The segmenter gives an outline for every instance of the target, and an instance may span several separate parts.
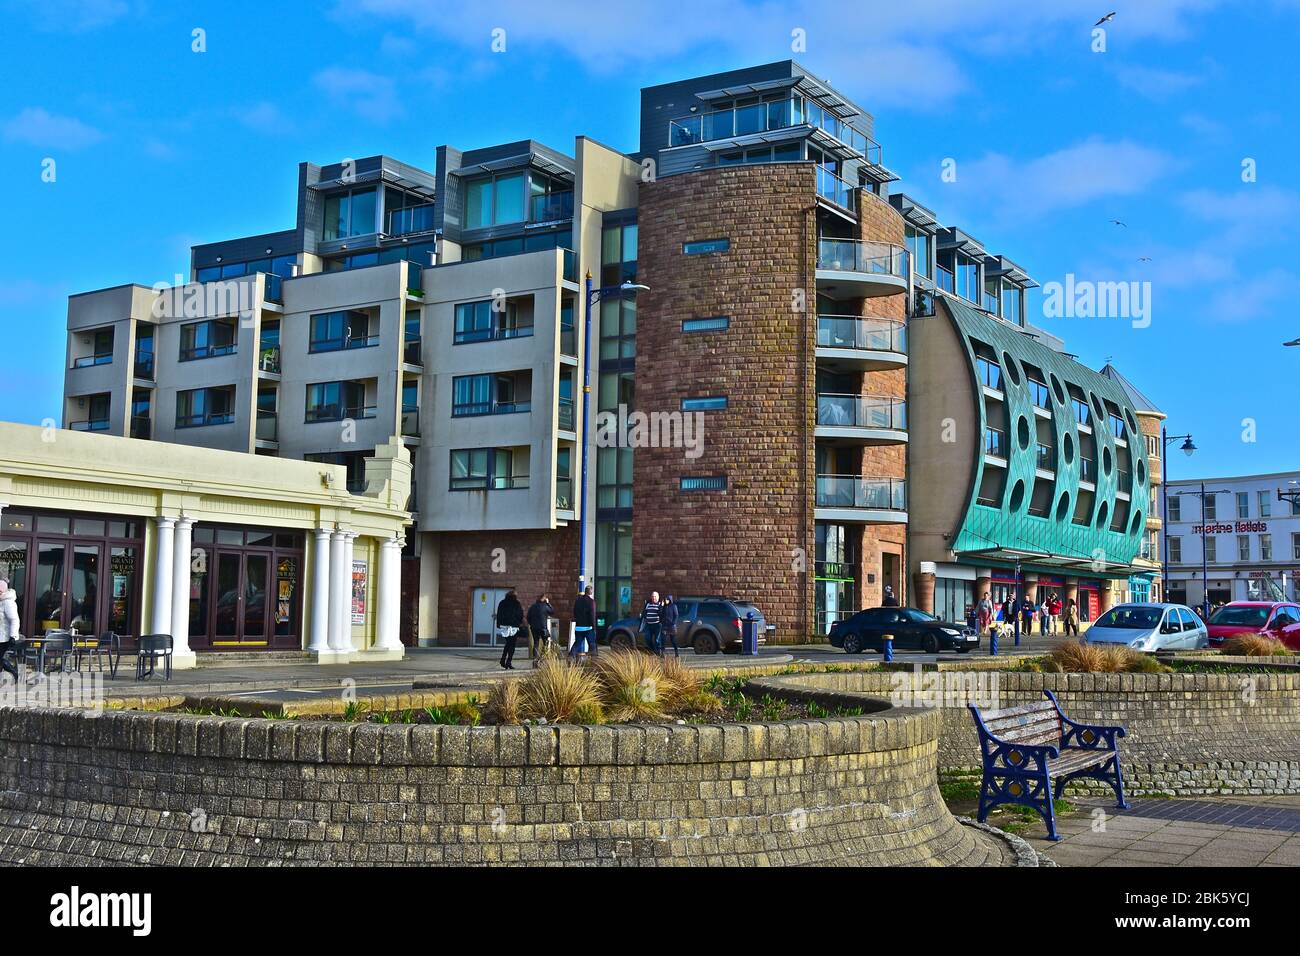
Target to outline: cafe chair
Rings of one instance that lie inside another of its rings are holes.
[[[78,637],[75,642],[76,651],[74,669],[81,670],[83,657],[87,659],[87,668],[89,672],[91,663],[97,663],[99,672],[103,673],[105,661],[108,665],[110,678],[115,677],[121,654],[121,638],[115,632],[109,631],[98,637],[87,635]]]
[[[161,662],[164,664],[164,679],[170,681],[172,674],[172,660],[174,641],[171,634],[142,635],[139,639],[136,660],[136,680],[141,681],[154,676],[156,666]]]
[[[70,632],[64,630],[46,631],[42,637],[26,644],[23,650],[24,664],[29,667],[34,665],[39,673],[48,673],[52,664],[57,662],[59,671],[67,670],[68,659],[72,657],[75,668],[75,657],[74,638]]]

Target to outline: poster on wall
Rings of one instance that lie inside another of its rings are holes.
[[[367,563],[363,560],[354,560],[352,568],[352,611],[351,616],[353,625],[363,625],[365,621],[366,610],[367,572]]]

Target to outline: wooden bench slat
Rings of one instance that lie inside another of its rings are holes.
[[[1059,717],[1053,712],[1045,712],[1036,714],[1024,715],[1012,718],[1007,718],[991,722],[986,721],[985,724],[989,731],[995,734],[999,731],[1030,725],[1049,722],[1055,724],[1059,724]]]
[[[1062,775],[1091,766],[1103,763],[1113,755],[1113,751],[1103,750],[1092,751],[1071,749],[1066,751],[1058,758],[1049,760],[1049,773],[1053,775]]]
[[[1019,728],[1015,728],[998,735],[998,739],[1007,743],[1019,744],[1029,746],[1048,744],[1055,745],[1059,744],[1061,737],[1059,725],[1038,724]]]
[[[987,725],[991,725],[992,722],[1002,719],[1040,712],[1049,712],[1055,714],[1056,709],[1050,700],[998,710],[981,711],[981,715]]]

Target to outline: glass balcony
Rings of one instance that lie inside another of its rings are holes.
[[[255,436],[258,441],[278,442],[278,417],[275,411],[259,409],[257,415]]]
[[[1001,367],[998,363],[982,357],[976,357],[977,378],[983,386],[999,391],[1003,390],[1002,373]]]
[[[492,490],[528,489],[529,485],[529,475],[493,475],[490,479],[489,485]]]
[[[809,126],[823,131],[873,164],[880,163],[880,147],[854,128],[814,101],[796,97],[707,112],[672,120],[669,125],[669,147],[697,144],[801,126]]]
[[[1112,416],[1108,416],[1108,422],[1112,434],[1117,441],[1127,441],[1127,431],[1126,424],[1122,418]]]
[[[855,272],[906,278],[908,274],[908,253],[905,248],[882,242],[823,238],[818,240],[818,253],[817,268],[823,270]]]
[[[906,324],[900,321],[870,317],[827,315],[819,315],[817,346],[823,348],[839,348],[899,353],[906,354]]]
[[[573,479],[566,477],[556,477],[556,509],[563,511],[574,511],[573,487]]]
[[[871,429],[906,430],[906,403],[902,399],[856,395],[828,394],[817,394],[817,424],[822,426],[853,427]]]
[[[407,266],[407,292],[418,297],[423,295],[423,268],[420,263],[408,261]]]
[[[994,293],[984,292],[982,298],[982,306],[983,310],[994,315],[999,315],[999,303],[998,298]]]
[[[566,249],[562,249],[563,255],[563,267],[562,276],[564,280],[577,283],[577,274],[576,255],[573,250]]]
[[[565,355],[577,356],[576,333],[574,325],[570,324],[562,324],[560,330],[560,345],[561,353]]]
[[[418,406],[410,405],[402,405],[401,435],[405,436],[414,437],[419,437],[420,433],[419,422],[419,411]]]
[[[132,416],[130,426],[130,437],[143,440],[147,440],[151,438],[151,421],[150,417],[146,415],[140,416]]]
[[[1096,477],[1096,465],[1094,460],[1089,458],[1080,458],[1080,480],[1095,483]]]
[[[546,194],[535,195],[530,198],[530,222],[549,222],[573,218],[574,194],[572,190],[568,190]]]
[[[391,236],[399,236],[434,230],[433,204],[390,210],[388,214],[387,234]]]
[[[279,345],[273,346],[266,346],[261,349],[259,357],[259,370],[263,372],[277,374],[281,373],[281,349]]]
[[[836,205],[851,211],[856,215],[857,211],[856,198],[857,187],[851,185],[824,167],[817,165],[816,187],[818,195]]]
[[[181,348],[179,356],[179,361],[190,361],[231,355],[236,353],[236,347],[234,343],[219,345],[206,345],[189,348]]]
[[[1005,459],[1007,455],[1007,436],[1004,430],[986,426],[984,448],[985,454]]]
[[[71,422],[69,426],[71,430],[78,431],[98,432],[110,430],[110,423],[108,419],[90,419],[92,420],[77,421]]]
[[[265,277],[264,298],[268,301],[279,304],[283,304],[283,280],[281,276],[267,273]]]
[[[851,476],[818,475],[816,481],[816,506],[828,508],[851,508],[896,511],[906,511],[906,483],[904,479],[894,478],[864,478]]]
[[[939,265],[936,265],[936,283],[939,289],[950,293],[955,294],[955,281],[953,272]]]
[[[1036,468],[1048,471],[1055,471],[1056,465],[1056,461],[1055,450],[1049,445],[1038,443],[1036,446]]]
[[[558,406],[558,413],[559,429],[567,431],[573,431],[575,427],[575,403],[573,399],[567,398],[560,398]]]
[[[113,357],[112,351],[74,359],[73,369],[78,369],[103,365],[111,364]]]
[[[309,344],[309,352],[316,353],[358,349],[378,346],[380,339],[379,334],[354,334],[348,333],[341,337],[318,339],[310,339]]]
[[[153,381],[155,365],[154,356],[152,353],[137,353],[134,364],[134,377]]]
[[[453,404],[451,413],[452,417],[468,417],[529,412],[531,411],[531,402],[526,400],[511,402],[497,402],[493,401],[458,404]]]
[[[422,360],[421,337],[408,334],[405,339],[403,361],[408,364],[417,365],[422,365]]]
[[[309,423],[334,421],[371,419],[376,416],[377,406],[373,405],[342,407],[336,404],[313,407],[309,407],[306,411],[305,421]]]

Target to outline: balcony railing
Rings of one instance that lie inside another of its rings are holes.
[[[982,306],[983,310],[994,315],[999,315],[999,301],[997,295],[985,291],[982,297]]]
[[[906,403],[902,399],[856,395],[828,394],[817,394],[817,425],[901,430],[906,429]]]
[[[532,336],[534,332],[534,327],[531,323],[526,325],[499,325],[494,323],[490,328],[461,329],[454,332],[453,344],[463,344],[511,339]]]
[[[376,416],[377,406],[373,405],[357,406],[342,406],[334,404],[315,407],[309,407],[306,411],[305,421],[309,423],[334,421],[371,419]]]
[[[349,333],[341,337],[320,339],[313,339],[309,341],[309,352],[314,353],[358,349],[378,346],[380,339],[379,334],[353,334]]]
[[[816,168],[816,187],[818,195],[836,205],[856,213],[856,194],[857,188],[819,164]]]
[[[940,290],[955,294],[955,281],[953,272],[940,265],[936,265],[936,284]]]
[[[278,441],[278,417],[275,411],[259,409],[257,415],[255,434],[257,440],[272,442]]]
[[[1003,390],[1002,371],[1001,367],[997,362],[981,357],[976,357],[977,376],[981,385],[999,391]]]
[[[405,339],[403,360],[406,364],[417,365],[422,365],[422,357],[421,338],[418,336],[413,336],[408,334]]]
[[[402,436],[415,437],[419,437],[420,433],[419,420],[419,411],[418,406],[408,405],[402,405],[401,432]]]
[[[556,477],[556,509],[563,511],[574,511],[573,486],[573,479],[565,477]]]
[[[149,416],[145,415],[143,416],[132,416],[130,426],[130,437],[143,440],[147,440],[151,438],[151,420]]]
[[[563,355],[577,356],[576,335],[574,324],[562,324],[560,330],[560,348]]]
[[[406,284],[407,292],[418,297],[423,297],[423,268],[422,264],[412,261],[407,261],[407,280]]]
[[[490,478],[490,489],[495,490],[527,489],[529,486],[529,476],[525,474],[523,475],[495,475]]]
[[[880,147],[860,132],[811,100],[800,97],[785,99],[707,112],[670,121],[669,132],[669,147],[676,147],[744,136],[805,125],[820,129],[874,164],[880,164]]]
[[[991,427],[985,427],[985,443],[984,448],[985,454],[1005,459],[1007,455],[1007,437],[1005,431]]]
[[[532,196],[530,200],[530,222],[549,222],[573,218],[574,194],[572,190],[568,190],[541,195]]]
[[[825,348],[839,348],[906,353],[906,326],[903,322],[882,318],[830,315],[819,315],[817,346]]]
[[[1049,445],[1038,443],[1036,446],[1036,468],[1048,471],[1055,471],[1056,465],[1056,461],[1055,450]]]
[[[283,280],[280,275],[267,273],[265,281],[264,294],[265,300],[279,304],[283,304]]]
[[[816,506],[828,508],[853,508],[898,511],[906,511],[906,483],[904,479],[894,478],[865,478],[850,476],[818,475],[816,481]]]
[[[414,233],[430,231],[434,229],[433,204],[397,209],[388,211],[388,223],[387,234],[391,236],[400,236]]]
[[[91,419],[89,420],[69,422],[69,429],[76,431],[88,431],[93,432],[110,430],[110,421],[107,419]]]
[[[81,357],[74,360],[73,368],[78,369],[108,364],[111,364],[113,357],[113,352],[98,353],[90,356]]]
[[[453,404],[451,413],[452,417],[469,417],[530,412],[531,408],[531,400],[512,402],[478,402],[458,404]]]
[[[277,374],[281,373],[281,349],[279,345],[273,346],[265,346],[261,349],[259,359],[259,370],[263,372]]]
[[[1090,458],[1080,458],[1080,480],[1095,483],[1096,467],[1095,461]]]
[[[819,238],[817,269],[856,272],[907,278],[908,273],[908,251],[904,248],[883,242]]]
[[[220,425],[232,423],[235,419],[234,412],[212,412],[183,416],[178,414],[176,421],[176,428],[183,428]]]
[[[559,429],[567,431],[573,431],[575,426],[575,404],[573,399],[569,398],[560,398],[558,406],[558,411]]]
[[[1126,425],[1123,419],[1111,415],[1108,420],[1112,434],[1117,441],[1127,441],[1127,432]]]
[[[234,343],[229,344],[197,346],[189,348],[181,348],[178,359],[183,362],[231,355],[236,353],[236,347]]]
[[[155,364],[153,353],[143,353],[136,356],[134,363],[134,377],[149,380],[153,380],[154,376]]]

